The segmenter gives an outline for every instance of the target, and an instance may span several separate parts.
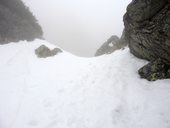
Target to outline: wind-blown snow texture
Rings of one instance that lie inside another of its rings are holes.
[[[146,61],[140,60],[131,55],[128,48],[114,52],[113,54],[94,58],[82,58],[74,56],[66,52],[59,54],[54,57],[43,59],[38,59],[34,53],[34,50],[41,45],[45,44],[51,48],[54,48],[54,46],[44,41],[36,40],[34,42],[28,43],[27,42],[15,43],[0,46],[0,107],[0,128],[169,128],[170,126],[170,80],[163,80],[155,82],[149,82],[138,77],[136,70],[147,63]]]

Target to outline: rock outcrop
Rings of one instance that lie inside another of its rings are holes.
[[[3,44],[11,42],[17,42],[20,40],[26,40],[31,41],[35,39],[36,38],[42,38],[43,33],[41,28],[34,16],[32,14],[29,10],[24,4],[21,0],[1,0],[0,3],[0,44]]]
[[[114,35],[110,37],[100,48],[96,51],[95,56],[99,56],[105,54],[110,54],[114,52],[116,50],[123,48],[128,44],[126,43],[125,43],[123,35],[119,40],[119,37]]]
[[[140,74],[142,78],[145,78],[152,81],[153,80],[168,78],[170,78],[170,71],[169,73],[170,67],[170,1],[168,0],[133,0],[129,5],[127,8],[127,12],[124,16],[125,32],[125,40],[128,42],[131,53],[140,58],[149,60],[151,62],[146,66],[145,66],[139,70],[139,74]]]
[[[38,58],[45,58],[57,55],[57,54],[62,52],[59,48],[55,48],[51,50],[46,46],[44,45],[42,45],[35,50],[35,54],[36,54]]]

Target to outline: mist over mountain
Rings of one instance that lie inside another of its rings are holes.
[[[53,44],[42,38],[42,30],[36,19],[25,5],[19,0],[1,0],[0,5],[0,98],[0,128],[169,128],[170,126],[170,49],[170,0],[134,0],[128,5],[126,13],[123,18],[125,26],[124,31],[121,37],[111,36],[99,49],[96,54],[101,56],[88,58],[76,56]],[[53,16],[53,13],[47,13],[45,8],[45,13]],[[76,49],[80,47],[69,44]],[[74,2],[69,0],[69,3]]]
[[[120,38],[124,27],[123,22],[123,16],[126,11],[127,6],[131,0],[87,0],[39,0],[23,0],[26,4],[36,16],[43,29],[44,33],[44,37],[50,42],[57,45],[66,50],[78,56],[90,57],[94,56],[94,54],[99,47],[112,35],[118,35]]]

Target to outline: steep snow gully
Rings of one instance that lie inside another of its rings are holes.
[[[44,44],[51,48],[56,47],[45,41],[39,40],[34,41],[29,43],[25,41],[18,43],[12,43],[0,46],[0,116],[0,128],[169,128],[170,126],[170,80],[162,80],[154,82],[150,82],[140,79],[136,71],[148,62],[146,61],[138,59],[129,53],[129,49],[119,50],[110,55],[104,55],[99,57],[89,58],[83,58],[77,57],[66,52],[61,53],[55,56],[44,59],[40,59],[36,57],[34,50],[41,45]]]

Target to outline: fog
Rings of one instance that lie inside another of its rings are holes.
[[[85,57],[93,56],[97,49],[112,35],[117,35],[120,37],[124,28],[123,23],[123,16],[126,10],[126,7],[131,0],[23,0],[30,9],[34,14],[38,20],[43,29],[44,33],[44,37],[50,42],[76,55],[81,56],[87,56]]]

